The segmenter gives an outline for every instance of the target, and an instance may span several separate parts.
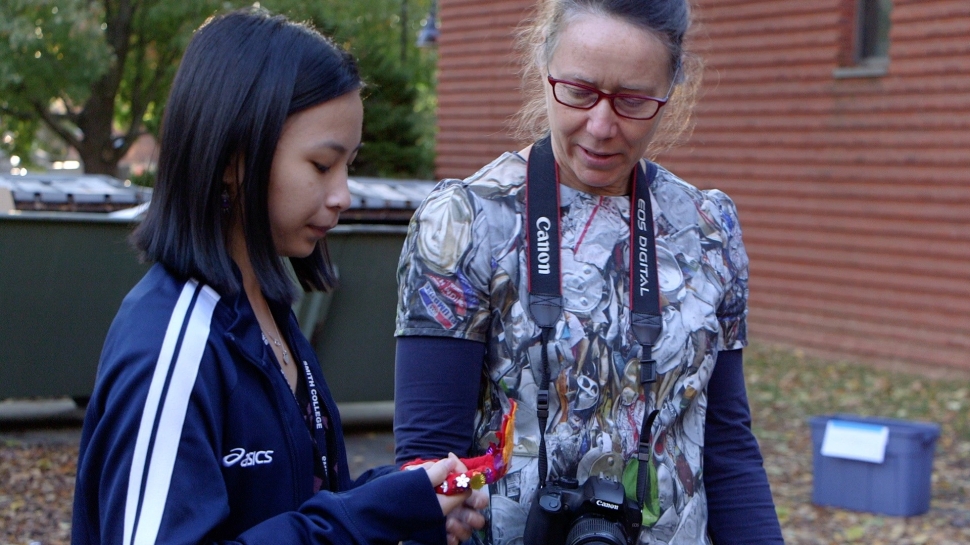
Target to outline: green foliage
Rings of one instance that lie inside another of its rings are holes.
[[[118,161],[141,133],[157,131],[163,104],[180,57],[194,28],[215,12],[232,7],[232,3],[219,0],[194,0],[187,2],[160,0],[115,3],[104,0],[4,0],[0,5],[0,128],[7,151],[20,154],[29,152],[38,142],[38,128],[42,125],[50,129],[49,134],[78,149],[87,171],[113,173]],[[40,141],[42,147],[51,147],[49,142]]]
[[[131,182],[136,185],[144,187],[154,187],[156,179],[156,172],[152,170],[146,170],[139,174],[133,174],[129,176]]]
[[[27,159],[38,145],[50,149],[54,143],[38,141],[40,126],[48,127],[46,134],[78,149],[88,172],[113,172],[117,162],[141,133],[158,134],[166,97],[180,58],[194,31],[211,14],[250,4],[237,0],[145,1],[129,3],[130,13],[109,0],[3,0],[0,4],[0,149]],[[431,177],[433,166],[435,53],[415,47],[416,37],[431,0],[326,0],[310,3],[300,0],[270,0],[261,6],[296,20],[306,20],[357,55],[366,84],[364,143],[355,172],[366,175]]]
[[[357,59],[366,87],[363,93],[365,110],[363,139],[364,145],[355,161],[354,174],[367,176],[432,178],[433,174],[436,99],[435,90],[436,52],[432,49],[419,49],[416,45],[417,35],[428,13],[431,0],[328,0],[310,5],[296,0],[271,0],[261,3],[264,7],[287,15],[296,20],[307,20],[353,53]]]
[[[161,0],[145,2],[133,21],[131,60],[125,64],[124,73],[116,102],[116,123],[125,126],[141,124],[147,132],[158,135],[165,102],[180,59],[196,28],[209,17],[219,12],[243,5],[246,2],[215,0],[195,0],[184,2]],[[140,119],[133,119],[133,114]]]
[[[379,176],[411,175],[428,178],[433,175],[433,150],[422,144],[434,138],[426,138],[428,125],[433,126],[433,119],[417,110],[416,105],[420,97],[418,89],[409,81],[410,74],[408,70],[380,53],[372,51],[359,51],[361,68],[367,79],[365,93],[364,146],[361,150],[355,163],[356,172],[362,175]]]
[[[104,7],[81,0],[9,0],[0,4],[0,71],[0,106],[26,112],[37,105],[48,105],[43,99],[53,100],[60,99],[67,101],[66,107],[85,102],[93,83],[107,71],[112,55],[101,26],[104,18]]]
[[[37,134],[39,127],[39,120],[35,118],[23,119],[8,117],[6,123],[2,123],[3,118],[0,119],[0,149],[9,157],[16,156],[22,159],[21,166],[27,168],[35,167],[30,162],[36,148],[35,140],[33,135]]]
[[[18,155],[28,164],[35,147],[35,136],[42,122],[37,110],[46,110],[53,104],[56,111],[64,112],[75,103],[83,103],[89,94],[91,86],[105,71],[112,57],[99,24],[103,14],[98,6],[89,6],[85,0],[47,1],[10,0],[0,3],[0,134],[0,147],[10,155]]]

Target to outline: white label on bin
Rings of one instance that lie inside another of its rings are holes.
[[[884,461],[889,432],[889,428],[884,426],[839,420],[828,420],[821,448],[821,454],[825,456],[841,458],[876,463],[880,463]]]

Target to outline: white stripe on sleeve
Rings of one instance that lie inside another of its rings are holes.
[[[212,315],[220,296],[208,286],[199,286],[197,281],[191,280],[186,283],[173,311],[154,372],[139,427],[129,478],[125,512],[124,545],[155,544],[163,516],[190,396],[195,383],[209,334]],[[179,337],[186,321],[185,335],[179,346]]]

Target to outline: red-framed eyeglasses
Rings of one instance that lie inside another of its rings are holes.
[[[547,75],[548,81],[552,87],[553,95],[557,102],[568,107],[586,110],[592,109],[603,99],[608,99],[613,110],[620,117],[637,120],[648,120],[653,118],[668,101],[673,85],[665,98],[659,98],[628,93],[605,93],[594,87],[581,83],[565,80],[561,80]]]

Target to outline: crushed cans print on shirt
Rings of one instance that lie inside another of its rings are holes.
[[[637,441],[644,412],[659,409],[651,443],[650,473],[656,477],[657,490],[647,501],[640,544],[710,543],[706,537],[707,511],[702,469],[707,384],[718,352],[746,346],[747,260],[733,202],[719,190],[699,191],[661,167],[651,185],[664,330],[653,352],[658,364],[658,381],[645,392],[638,381],[640,348],[630,329],[629,197],[598,197],[560,185],[563,315],[549,344],[550,397],[546,436],[549,478],[574,477],[581,483],[593,474],[615,478],[629,487],[631,474],[635,483]],[[487,542],[493,545],[520,545],[530,505],[538,484],[539,423],[536,414],[537,382],[541,376],[541,333],[528,312],[527,244],[524,226],[526,161],[518,154],[506,153],[466,180],[443,180],[415,213],[397,271],[400,290],[396,327],[397,335],[443,335],[487,343],[485,369],[489,376],[476,422],[476,442],[484,449],[513,398],[519,404],[511,468],[505,477],[492,485]]]

